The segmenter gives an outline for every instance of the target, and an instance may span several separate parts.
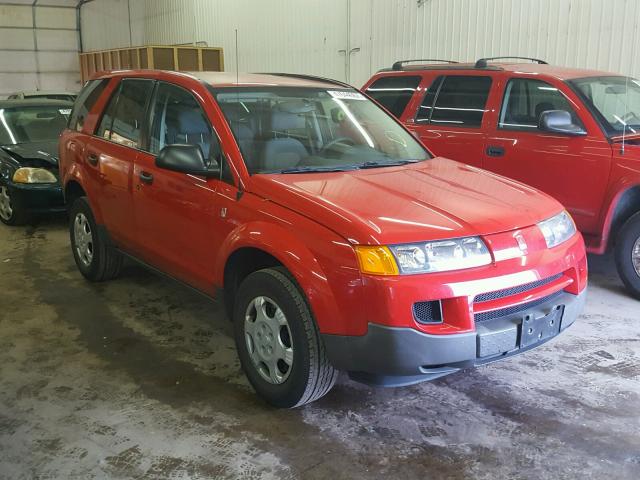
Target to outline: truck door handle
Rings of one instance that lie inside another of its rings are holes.
[[[142,171],[139,176],[140,179],[143,183],[151,185],[153,182],[153,175],[150,173],[143,171]]]
[[[505,151],[504,147],[498,146],[488,146],[486,150],[487,155],[493,157],[499,157],[504,155]]]
[[[99,159],[98,155],[94,153],[90,153],[87,157],[87,161],[90,165],[95,166],[97,166]]]

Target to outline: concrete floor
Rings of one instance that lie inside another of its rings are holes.
[[[585,315],[561,337],[525,355],[421,385],[397,389],[372,389],[341,378],[332,393],[317,403],[292,411],[274,411],[255,397],[239,369],[229,323],[224,320],[217,305],[176,284],[133,266],[117,281],[98,285],[86,283],[76,270],[69,248],[64,218],[25,228],[0,227],[0,478],[262,478],[347,479],[528,478],[640,478],[640,303],[626,296],[607,258],[591,258],[591,290]]]

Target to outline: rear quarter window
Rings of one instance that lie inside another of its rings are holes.
[[[96,79],[88,82],[82,90],[76,100],[69,120],[69,128],[77,131],[81,131],[84,125],[84,122],[88,114],[95,104],[109,82],[109,79]]]
[[[400,117],[406,108],[417,88],[422,77],[416,76],[384,76],[375,81],[366,89],[366,93],[383,106],[396,117]]]

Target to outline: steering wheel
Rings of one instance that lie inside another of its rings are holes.
[[[332,149],[335,145],[341,144],[349,146],[355,146],[356,144],[354,140],[348,137],[339,137],[335,139],[324,145],[318,153],[318,155],[324,156],[325,152]]]

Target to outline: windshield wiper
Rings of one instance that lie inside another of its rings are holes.
[[[277,170],[269,172],[261,172],[264,173],[278,173],[283,174],[294,173],[317,172],[333,172],[354,170],[357,166],[332,166],[328,167],[316,166],[301,166],[299,167],[293,167],[285,169]]]
[[[393,166],[398,166],[420,162],[420,160],[398,160],[394,161],[388,161],[382,162],[370,161],[357,165],[357,168],[362,169],[382,167]]]

